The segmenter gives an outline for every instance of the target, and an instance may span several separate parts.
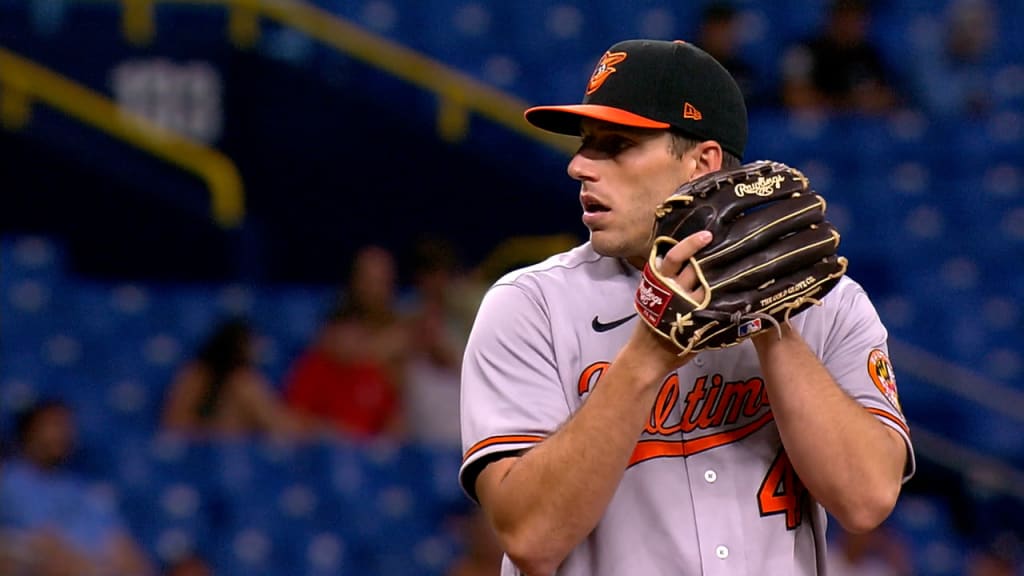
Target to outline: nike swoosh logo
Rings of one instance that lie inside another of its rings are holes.
[[[637,313],[633,313],[625,317],[606,323],[600,322],[598,316],[594,317],[592,321],[592,327],[594,331],[601,333],[614,329],[624,324],[629,321],[637,315]]]

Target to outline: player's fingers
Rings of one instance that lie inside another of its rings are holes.
[[[672,276],[677,276],[683,271],[684,267],[690,258],[711,241],[712,237],[711,232],[704,230],[691,235],[683,239],[674,246],[665,254],[661,269],[662,274]]]
[[[703,302],[704,298],[705,292],[703,288],[699,288],[691,293],[691,297],[698,303]]]
[[[691,291],[698,289],[700,287],[698,277],[695,268],[687,262],[679,274],[675,278],[677,284],[686,290]]]

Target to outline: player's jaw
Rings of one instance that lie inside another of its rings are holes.
[[[619,207],[611,200],[589,192],[584,189],[581,193],[580,200],[583,211],[581,219],[590,232],[590,242],[596,252],[605,256],[631,259],[638,255],[646,254],[651,223],[644,218],[643,222],[638,221],[638,214],[631,213],[630,206]]]

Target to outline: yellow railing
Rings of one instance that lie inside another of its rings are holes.
[[[568,250],[579,243],[579,238],[567,233],[550,235],[521,236],[511,237],[501,242],[491,251],[477,267],[477,271],[481,278],[489,282],[496,281],[505,273],[522,266],[540,261],[555,254]]]
[[[0,47],[0,125],[12,130],[23,128],[31,120],[31,107],[35,101],[43,103],[194,174],[206,183],[211,197],[211,211],[214,219],[222,226],[228,228],[239,225],[244,217],[244,199],[241,179],[233,162],[219,151],[201,145],[163,128],[139,116],[124,111],[108,98],[56,73]]]
[[[451,141],[461,139],[468,130],[470,114],[475,113],[529,139],[535,140],[570,154],[577,145],[574,139],[543,132],[529,125],[522,117],[526,102],[397,43],[373,34],[334,14],[298,0],[115,0],[124,5],[122,27],[126,38],[137,43],[145,43],[155,35],[154,8],[156,4],[222,5],[228,12],[228,35],[238,46],[249,46],[259,38],[261,17],[296,30],[325,45],[437,95],[438,99],[438,128],[441,136]]]

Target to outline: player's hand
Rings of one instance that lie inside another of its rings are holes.
[[[689,261],[698,251],[711,242],[712,234],[707,231],[701,231],[687,237],[671,248],[660,261],[656,262],[660,273],[673,281],[684,291],[697,301],[702,301],[704,293],[693,267],[689,265]],[[683,365],[691,359],[695,354],[680,356],[678,348],[673,344],[653,331],[647,323],[638,321],[632,341],[642,350],[659,359],[667,371]]]
[[[702,301],[704,297],[704,291],[699,282],[694,268],[688,265],[690,259],[702,248],[711,242],[712,234],[708,231],[701,231],[687,237],[671,248],[658,263],[660,273],[671,279],[685,292],[689,294],[691,298],[698,302]]]

